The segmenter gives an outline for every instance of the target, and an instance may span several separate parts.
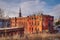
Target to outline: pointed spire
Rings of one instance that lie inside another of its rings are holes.
[[[21,7],[19,10],[19,17],[21,17]]]

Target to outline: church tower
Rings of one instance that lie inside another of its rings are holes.
[[[19,17],[21,17],[21,7],[19,10]]]

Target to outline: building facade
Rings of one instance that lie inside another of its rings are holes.
[[[54,30],[53,29],[53,25],[54,17],[49,15],[44,15],[40,14],[42,15],[36,15],[28,16],[28,20],[27,18],[28,22],[27,20],[28,24],[27,23],[28,27],[27,25],[28,29],[27,27],[28,30],[26,30],[30,33],[35,33],[48,32],[53,32]]]
[[[34,15],[36,14],[30,16],[24,17],[19,17],[11,18],[11,22],[10,20],[11,24],[11,27],[24,27],[24,32],[29,34],[30,33],[35,33],[48,32],[52,32],[53,30],[53,25],[54,17],[49,15],[45,15],[41,14],[42,15]]]

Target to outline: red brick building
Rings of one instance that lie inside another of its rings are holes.
[[[36,15],[28,16],[27,21],[28,19],[27,23],[28,22],[27,26],[28,24],[27,28],[28,27],[27,29],[29,30],[26,30],[30,32],[28,33],[35,33],[39,32],[37,33],[44,32],[53,32],[53,23],[54,17],[49,15],[45,15],[41,14],[42,15]]]
[[[47,32],[52,32],[53,30],[53,23],[54,17],[49,15],[42,15],[44,14],[38,15],[40,14],[36,15],[35,14],[30,16],[24,17],[17,17],[9,19],[12,21],[10,21],[11,23],[11,27],[19,27],[17,28],[22,27],[24,27],[24,32],[27,33],[34,33]]]

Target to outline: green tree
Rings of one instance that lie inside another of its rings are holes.
[[[56,25],[60,25],[60,21],[59,21],[54,24]]]

